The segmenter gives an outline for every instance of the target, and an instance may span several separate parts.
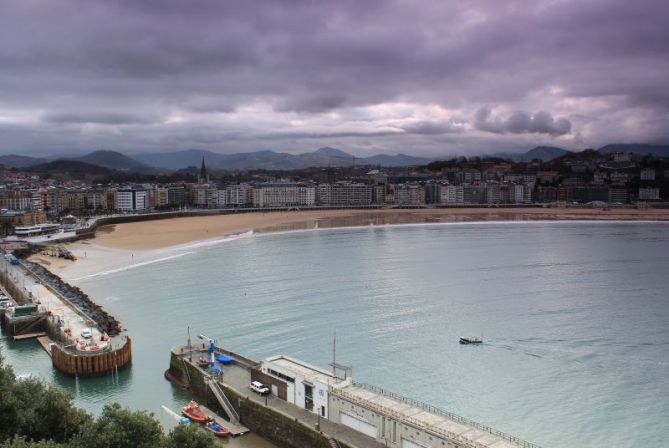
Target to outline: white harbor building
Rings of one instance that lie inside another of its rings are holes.
[[[374,386],[356,382],[351,377],[351,368],[335,364],[336,370],[325,370],[284,355],[267,358],[261,363],[260,370],[252,373],[252,379],[268,384],[272,394],[300,408],[317,414],[322,418],[341,424],[391,448],[518,448],[539,448],[533,444],[433,406],[401,396]]]

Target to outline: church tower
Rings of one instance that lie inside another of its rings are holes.
[[[198,184],[200,185],[209,184],[209,177],[206,168],[204,159],[203,155],[202,162],[200,172],[198,178]]]

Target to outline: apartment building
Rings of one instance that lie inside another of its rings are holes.
[[[317,190],[318,204],[331,206],[342,205],[369,205],[372,201],[372,186],[358,183],[342,182],[338,182],[334,184],[319,184]]]
[[[311,206],[315,205],[316,199],[316,188],[302,183],[267,183],[258,185],[253,191],[253,205],[257,207],[273,207],[296,206]]]
[[[116,208],[118,211],[125,212],[144,211],[148,209],[147,190],[143,188],[135,187],[133,188],[126,188],[117,190],[116,201]]]

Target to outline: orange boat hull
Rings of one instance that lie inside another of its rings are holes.
[[[190,419],[195,422],[202,423],[206,423],[209,418],[199,407],[196,403],[192,403],[182,409],[182,414]]]

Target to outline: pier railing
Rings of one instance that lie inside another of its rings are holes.
[[[358,387],[429,412],[433,414],[441,416],[453,421],[491,434],[518,445],[523,448],[540,448],[539,446],[515,436],[508,434],[490,427],[421,401],[405,397],[379,387],[363,383],[352,381],[351,386]],[[396,416],[415,426],[417,426],[429,431],[441,433],[451,439],[457,440],[461,442],[465,442],[462,437],[450,431],[445,431],[406,415],[397,412],[393,412]],[[380,407],[374,403],[362,400],[340,389],[332,388],[335,395],[339,394],[348,398],[357,398],[357,401],[365,401],[367,406]],[[473,446],[483,446],[475,442],[467,440]]]

